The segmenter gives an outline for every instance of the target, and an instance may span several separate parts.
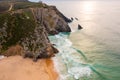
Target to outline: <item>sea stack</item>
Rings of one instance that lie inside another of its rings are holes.
[[[71,19],[72,22],[74,20],[72,16]]]
[[[81,25],[79,23],[78,26],[78,30],[83,29]]]

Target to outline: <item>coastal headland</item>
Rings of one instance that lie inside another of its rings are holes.
[[[7,58],[0,59],[0,80],[56,80],[59,78],[57,73],[55,70],[53,62],[50,57],[54,57],[56,53],[60,52],[56,49],[56,48],[50,41],[48,37],[48,35],[55,35],[61,32],[71,32],[71,30],[68,24],[71,20],[63,15],[55,6],[48,5],[44,3],[40,2],[36,3],[32,2],[30,2],[27,0],[0,0],[0,55],[3,55]]]

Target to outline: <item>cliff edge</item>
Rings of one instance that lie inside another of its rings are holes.
[[[59,11],[57,9],[55,6],[51,6],[47,5],[46,4],[41,2],[37,3],[29,2],[25,0],[26,1],[10,1],[8,2],[4,1],[0,1],[0,55],[10,56],[17,55],[21,55],[25,57],[28,57],[33,58],[34,61],[37,61],[38,58],[48,58],[54,56],[54,54],[58,53],[58,51],[50,42],[48,38],[48,35],[54,35],[59,33],[60,32],[71,32],[71,30],[69,26],[68,27],[68,23],[71,20],[66,17]]]

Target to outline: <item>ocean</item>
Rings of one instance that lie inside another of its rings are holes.
[[[52,5],[54,5],[66,16],[70,18],[72,17],[74,18],[73,22],[69,24],[73,32],[69,33],[61,33],[57,35],[53,36],[49,36],[49,40],[50,39],[52,43],[56,44],[56,46],[59,50],[60,52],[53,58],[55,65],[56,68],[60,76],[60,80],[120,80],[120,1],[116,0],[117,1],[111,0],[94,0],[90,1],[90,0],[81,1],[75,0],[77,1],[65,1],[61,0],[61,1],[54,0],[52,1],[45,2]],[[78,30],[77,28],[79,23],[83,28],[82,30]],[[78,20],[74,19],[78,17]]]

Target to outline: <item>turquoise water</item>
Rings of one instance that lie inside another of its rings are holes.
[[[55,43],[57,48],[59,49],[60,53],[56,55],[56,57],[52,59],[55,61],[55,65],[60,75],[60,80],[120,80],[120,1],[98,1],[93,0],[95,1],[56,1],[52,2],[52,1],[47,2],[47,3],[56,5],[58,9],[68,17],[76,17],[80,20],[74,20],[73,23],[69,24],[72,28],[72,32],[70,33],[61,33],[55,36],[51,36],[49,37],[53,44],[54,43]],[[79,31],[77,29],[77,25],[80,24],[83,26],[83,29]]]

